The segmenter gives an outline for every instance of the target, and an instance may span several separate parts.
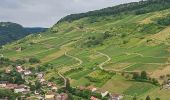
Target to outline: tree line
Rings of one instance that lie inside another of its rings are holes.
[[[69,15],[63,18],[59,21],[57,22],[59,23],[65,21],[71,22],[72,21],[80,19],[86,17],[102,16],[115,15],[119,15],[121,13],[126,13],[140,15],[138,14],[143,14],[151,12],[158,11],[170,8],[170,1],[168,0],[149,0],[143,1],[143,0],[139,2],[134,2],[125,4],[117,5],[119,6],[110,7],[99,10],[91,11],[86,13],[74,14]]]

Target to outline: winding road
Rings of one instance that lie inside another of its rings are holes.
[[[107,60],[98,65],[101,70],[105,70],[103,68],[103,66],[111,60],[111,58],[107,55],[103,53],[99,52],[96,53],[100,53],[99,54],[104,56],[107,57]]]
[[[74,59],[78,61],[80,63],[75,64],[69,67],[76,67],[82,64],[84,62],[82,60],[74,56],[70,55],[66,52],[65,51],[65,55]]]
[[[78,63],[70,66],[70,68],[79,66],[80,65],[84,62],[80,59],[71,55],[70,55],[66,52],[70,51],[66,49],[69,48],[66,46],[73,44],[75,42],[70,42],[72,43],[65,44],[60,47],[60,49],[66,50],[65,51],[64,55],[65,53],[65,55],[74,59],[78,61]],[[62,87],[66,87],[67,81],[67,79],[62,75],[60,71],[58,71],[58,75],[64,80],[64,86]],[[71,48],[70,49],[71,51]]]
[[[66,87],[67,80],[60,72],[59,70],[58,74],[64,81],[64,86],[62,87]]]

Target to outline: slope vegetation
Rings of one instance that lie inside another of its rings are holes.
[[[36,67],[42,71],[46,72],[46,80],[52,80],[57,83],[58,78],[54,78],[60,76],[69,78],[72,86],[85,86],[92,85],[97,87],[103,89],[116,93],[120,93],[125,95],[125,100],[132,100],[133,96],[136,95],[143,100],[149,93],[152,99],[154,99],[158,96],[160,96],[162,100],[166,100],[164,96],[169,93],[165,91],[159,91],[159,86],[154,85],[149,82],[145,81],[144,82],[138,81],[128,81],[132,77],[132,73],[139,73],[145,70],[150,78],[155,78],[162,84],[159,77],[160,76],[166,74],[170,71],[166,71],[166,73],[161,73],[161,71],[168,70],[169,62],[170,50],[168,38],[169,36],[169,24],[163,20],[168,20],[170,13],[170,4],[169,0],[150,0],[142,2],[126,4],[104,9],[87,13],[68,16],[64,18],[46,32],[39,34],[30,35],[18,41],[4,46],[0,51],[0,52],[4,57],[9,58],[13,60],[20,59],[28,59],[34,57],[40,59],[41,63],[33,65],[29,63],[22,64],[23,66]],[[54,65],[49,68],[42,65],[49,64]],[[165,16],[156,16],[159,14],[163,14]],[[22,49],[18,51],[17,47]],[[158,77],[156,73],[160,73]],[[116,75],[112,74],[116,72]],[[56,76],[58,72],[60,74]],[[117,7],[120,8],[116,10]]]

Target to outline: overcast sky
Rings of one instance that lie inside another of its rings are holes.
[[[6,21],[15,22],[21,24],[26,27],[50,27],[54,24],[61,18],[69,14],[85,12],[93,10],[99,9],[116,5],[124,3],[131,2],[140,1],[138,0],[0,0],[0,21]]]

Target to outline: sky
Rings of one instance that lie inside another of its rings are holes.
[[[50,27],[54,25],[58,20],[67,15],[77,13],[81,13],[89,11],[96,10],[107,7],[111,7],[115,5],[131,2],[135,2],[140,0],[0,0],[0,21],[7,22],[13,22],[18,23],[26,27]]]

